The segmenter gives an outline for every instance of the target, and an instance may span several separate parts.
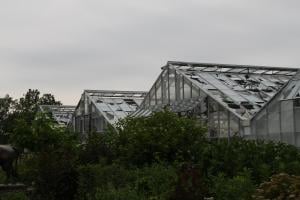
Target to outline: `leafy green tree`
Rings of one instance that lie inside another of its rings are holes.
[[[214,195],[214,197],[218,200],[248,200],[252,199],[251,196],[254,193],[255,189],[255,185],[251,179],[251,175],[250,175],[249,171],[245,170],[244,172],[240,173],[232,178],[229,178],[225,176],[227,175],[221,173],[217,176],[212,178],[213,184],[212,191]]]
[[[110,147],[115,148],[116,156],[122,161],[139,166],[156,162],[169,162],[171,163],[175,161],[192,161],[195,159],[195,155],[201,148],[201,144],[205,141],[204,137],[206,129],[199,125],[195,120],[179,116],[167,110],[166,111],[154,113],[150,117],[127,118],[119,123],[116,128],[116,131],[111,134],[116,137],[112,137],[115,141],[111,141]]]
[[[35,199],[45,199],[49,200],[62,199],[73,199],[76,192],[77,184],[77,175],[76,170],[78,155],[78,143],[77,136],[66,129],[61,127],[55,126],[54,122],[43,114],[40,114],[32,123],[32,125],[28,124],[24,119],[17,121],[17,125],[11,137],[12,141],[15,146],[28,149],[30,152],[30,156],[33,158],[34,162],[30,163],[31,172],[29,173],[33,176],[31,181],[35,184]]]
[[[80,158],[80,162],[86,164],[96,164],[101,163],[105,164],[112,163],[113,155],[112,149],[110,145],[108,144],[112,144],[113,139],[109,133],[107,134],[100,134],[95,132],[91,132],[93,133],[90,133],[87,139],[84,144],[81,145]]]
[[[15,116],[13,112],[14,111],[14,107],[16,102],[8,95],[7,94],[4,98],[0,98],[0,143],[6,143],[8,138],[7,135],[8,133],[12,132],[13,126],[12,121],[14,120]]]
[[[41,105],[62,105],[60,101],[56,101],[55,96],[49,93],[47,94],[43,94],[43,95],[39,100],[38,104]]]
[[[51,94],[43,94],[42,98],[41,96],[40,98],[40,91],[36,89],[29,89],[24,96],[25,97],[21,97],[16,105],[16,111],[18,114],[18,118],[20,118],[24,119],[29,125],[33,121],[38,110],[38,106],[41,105],[61,105],[61,103],[60,102],[55,100],[55,97]]]

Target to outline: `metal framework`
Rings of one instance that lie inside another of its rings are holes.
[[[99,132],[104,132],[108,125],[114,126],[119,120],[124,118],[137,110],[138,106],[140,105],[144,98],[147,93],[142,91],[123,91],[101,90],[85,90],[83,93],[80,101],[76,108],[75,114],[73,120],[73,126],[76,131],[85,134],[92,131]]]
[[[58,124],[61,125],[67,126],[72,120],[73,114],[75,110],[75,106],[63,105],[40,105],[39,108],[40,111],[44,113],[49,113]]]
[[[151,114],[151,112],[160,110],[166,107],[177,113],[198,117],[201,122],[205,123],[208,127],[209,133],[209,137],[230,137],[234,135],[239,135],[248,138],[263,138],[257,135],[263,132],[267,135],[272,132],[270,126],[274,120],[272,118],[264,119],[264,126],[259,130],[255,129],[254,124],[260,122],[259,117],[263,111],[267,113],[272,112],[271,105],[275,101],[275,97],[280,96],[280,103],[286,99],[294,100],[300,97],[300,93],[299,68],[276,67],[220,64],[208,63],[198,63],[169,61],[166,65],[162,67],[162,72],[148,93],[141,105],[140,109],[131,115],[136,116],[146,116]],[[293,124],[299,124],[300,117],[297,113],[297,109],[292,106],[293,113],[296,113],[291,119]],[[281,137],[280,140],[290,143],[295,144],[295,138],[292,142]],[[293,130],[293,136],[297,133],[296,126]],[[279,124],[283,125],[282,121],[287,120],[284,116]],[[282,127],[280,131],[281,136],[284,132]],[[263,137],[267,139],[274,139],[271,137]],[[300,136],[299,138],[299,147],[300,145]]]

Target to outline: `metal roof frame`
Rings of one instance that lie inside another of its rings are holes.
[[[230,73],[249,74],[253,73],[256,71],[260,70],[264,70],[264,72],[260,73],[254,73],[256,74],[260,74],[271,73],[267,75],[270,75],[280,73],[283,75],[291,76],[299,70],[299,68],[279,67],[262,66],[248,65],[227,64],[209,63],[196,63],[192,62],[172,61],[168,61],[166,65],[161,68],[163,68],[171,65],[184,66],[190,67],[195,70],[199,71],[203,71],[208,68],[212,69],[211,70],[210,72],[212,72],[216,71],[216,72],[221,69],[230,69],[226,71],[222,71],[222,73]],[[235,69],[241,69],[241,71],[237,72],[230,71]],[[195,69],[198,67],[206,67],[203,69]],[[251,72],[250,71],[250,70],[256,70]],[[245,71],[247,72],[242,72]]]

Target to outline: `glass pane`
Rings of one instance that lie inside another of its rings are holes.
[[[239,136],[239,118],[234,115],[235,114],[230,113],[230,137],[237,136]]]
[[[183,99],[183,81],[182,83],[183,78],[181,74],[176,74],[176,95],[177,101],[179,101]]]
[[[209,112],[208,117],[209,117],[208,121],[209,131],[209,137],[214,138],[218,136],[218,107],[217,103],[210,98],[208,98],[209,108]]]
[[[281,104],[281,125],[282,133],[289,132],[294,132],[294,124],[292,118],[293,120],[293,102],[292,100],[288,100],[286,101],[282,101]]]
[[[150,90],[149,94],[150,92],[150,105],[155,105],[156,104],[155,99],[155,87],[154,87]]]
[[[157,104],[162,104],[162,96],[161,83],[161,79],[160,77],[156,83],[156,92]]]
[[[185,78],[184,80],[184,99],[190,99],[191,97],[191,87],[190,82],[188,82]]]
[[[175,71],[172,69],[170,69],[169,74],[169,81],[170,97],[170,101],[175,101],[176,97],[175,84]]]
[[[219,137],[224,138],[224,137],[228,137],[228,111],[223,108],[223,107],[219,105],[219,122],[220,130]]]
[[[294,108],[295,116],[295,120],[294,118],[296,127],[296,132],[300,133],[300,107],[296,107]]]
[[[267,119],[266,110],[264,110],[260,113],[259,113],[255,120],[256,120],[256,132],[258,139],[266,139],[267,137]]]
[[[163,98],[162,97],[163,104],[167,104],[169,102],[168,95],[169,95],[168,92],[169,92],[168,89],[168,74],[167,70],[164,70],[163,74],[162,72],[162,86],[163,94],[162,92]]]
[[[200,89],[196,86],[193,84],[192,85],[192,98],[195,98],[200,96]]]
[[[268,107],[268,123],[269,139],[276,141],[280,141],[280,109],[279,105],[275,100],[275,102],[270,104]]]

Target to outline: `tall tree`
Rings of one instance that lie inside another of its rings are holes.
[[[13,121],[14,116],[13,109],[14,111],[14,106],[16,102],[8,95],[4,96],[6,97],[0,99],[0,143],[5,143],[6,141],[6,135],[7,133],[12,131],[12,125],[11,121]]]
[[[38,105],[40,92],[36,89],[32,90],[33,89],[29,89],[25,95],[19,99],[19,100],[16,106],[16,111],[18,114],[19,118],[20,118],[24,119],[27,123],[31,124],[32,120],[33,120],[38,109]]]
[[[49,94],[43,94],[42,98],[41,96],[40,98],[40,91],[36,89],[29,89],[25,95],[23,96],[25,97],[20,98],[18,103],[16,107],[16,110],[20,118],[24,119],[28,124],[31,124],[38,110],[38,106],[41,105],[61,105],[61,102],[55,100],[55,98],[52,94],[48,93]]]
[[[63,104],[59,101],[56,101],[54,95],[53,95],[49,93],[45,94],[43,94],[43,95],[39,100],[38,104],[41,105],[61,105]]]

